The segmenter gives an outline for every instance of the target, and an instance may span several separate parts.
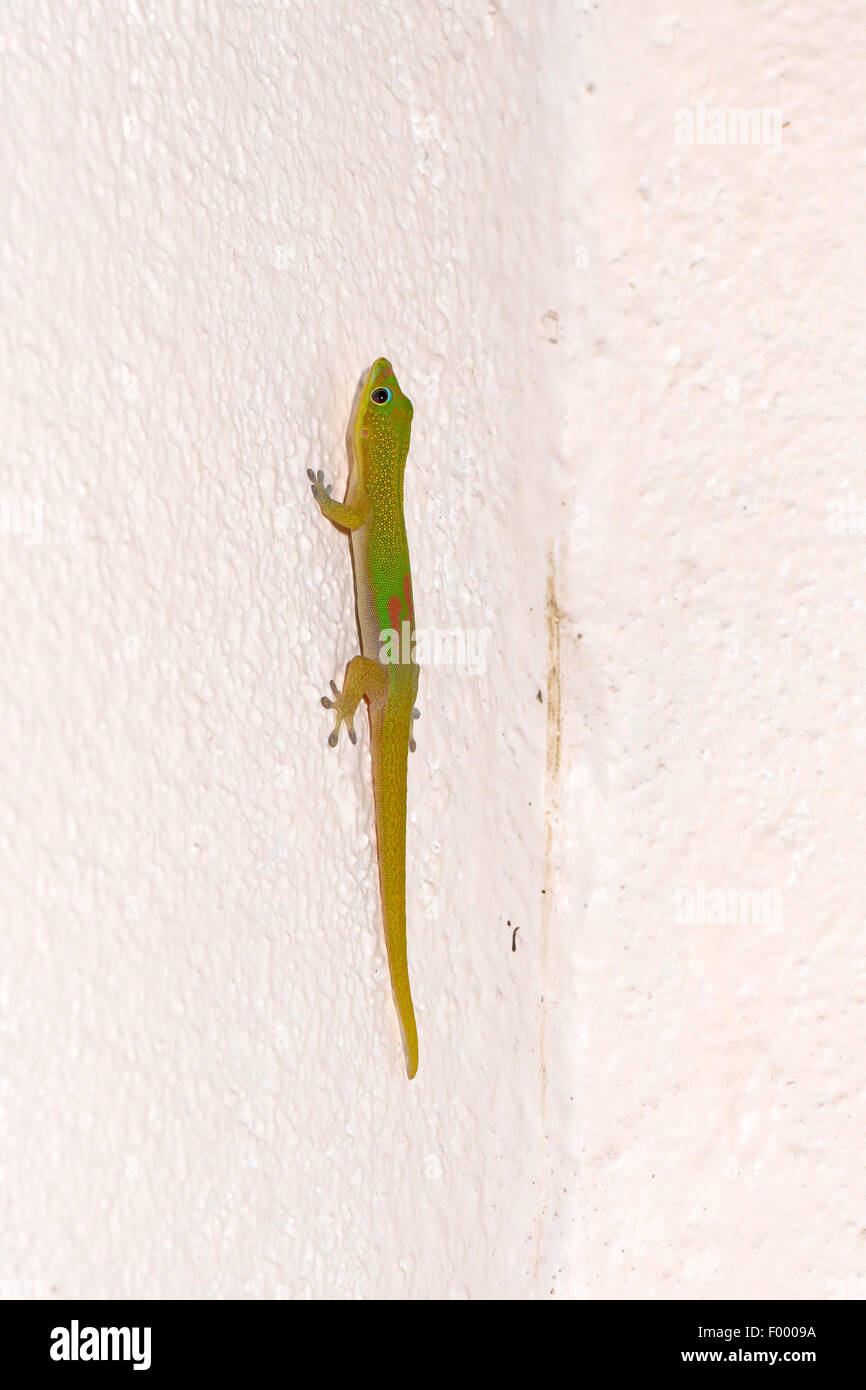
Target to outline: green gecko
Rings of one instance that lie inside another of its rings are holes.
[[[350,741],[355,744],[354,716],[362,697],[368,701],[381,900],[392,990],[402,1034],[408,1077],[414,1077],[418,1063],[418,1040],[408,973],[406,936],[405,873],[408,750],[416,750],[412,732],[419,675],[412,644],[415,622],[410,566],[403,510],[403,481],[413,415],[413,405],[401,390],[389,361],[378,357],[367,375],[354,421],[352,436],[352,463],[345,502],[333,501],[322,471],[308,470],[312,491],[324,517],[350,534],[361,652],[348,663],[342,692],[331,680],[332,699],[322,697],[322,705],[335,711],[335,726],[327,742],[336,747],[340,726],[345,723]],[[381,660],[385,632],[399,633],[403,661]]]

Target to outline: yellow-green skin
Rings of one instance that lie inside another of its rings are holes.
[[[341,692],[332,684],[334,699],[323,698],[323,705],[336,711],[336,722],[329,741],[334,747],[343,722],[354,744],[354,715],[361,698],[367,699],[370,722],[380,884],[385,935],[393,995],[402,1032],[409,1079],[418,1071],[418,1040],[408,975],[405,900],[407,758],[415,743],[411,736],[420,667],[413,660],[415,623],[408,549],[403,512],[403,480],[414,408],[400,388],[389,361],[379,357],[369,371],[361,395],[352,433],[352,469],[344,503],[334,502],[321,474],[309,471],[315,497],[325,518],[350,533],[362,655],[350,660]],[[388,630],[400,634],[400,661],[382,661],[383,636]]]

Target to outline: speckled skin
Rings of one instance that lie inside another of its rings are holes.
[[[331,682],[335,697],[322,702],[337,713],[329,743],[334,747],[342,722],[355,742],[353,719],[358,703],[365,697],[369,709],[381,898],[392,989],[403,1038],[408,1076],[414,1077],[418,1063],[418,1040],[408,974],[405,904],[406,794],[408,750],[415,747],[411,732],[420,670],[410,655],[415,623],[408,549],[403,512],[403,479],[414,408],[400,388],[389,361],[380,357],[372,366],[363,387],[353,429],[353,462],[345,503],[332,501],[321,474],[309,474],[322,513],[336,525],[350,532],[362,655],[351,659],[341,693]],[[390,630],[401,635],[400,661],[382,661],[382,634]],[[374,400],[376,394],[388,394],[388,400]]]

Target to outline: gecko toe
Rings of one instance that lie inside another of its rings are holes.
[[[320,503],[326,500],[332,500],[331,493],[333,484],[325,485],[324,478],[324,474],[322,470],[315,472],[310,468],[306,470],[307,476],[312,485],[312,492],[315,499]]]

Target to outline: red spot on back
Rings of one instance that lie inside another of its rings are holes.
[[[414,622],[414,608],[410,576],[405,575],[403,581],[404,596],[410,621]]]
[[[402,612],[402,600],[397,596],[392,596],[388,601],[388,609],[389,621],[392,629],[398,629]]]

